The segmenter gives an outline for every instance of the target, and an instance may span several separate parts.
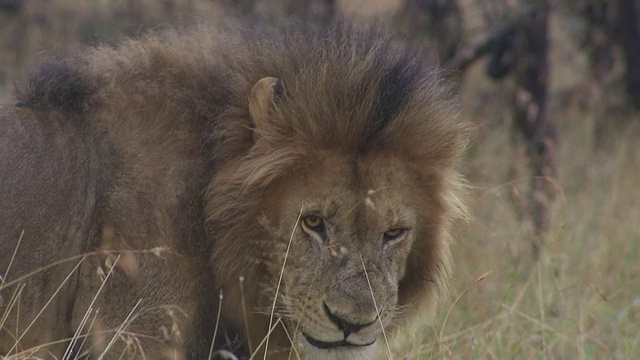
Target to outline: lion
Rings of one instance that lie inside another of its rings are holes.
[[[240,358],[260,354],[270,359],[367,359],[386,348],[387,334],[417,311],[430,311],[446,291],[451,268],[450,227],[466,214],[460,162],[470,136],[470,126],[459,117],[455,96],[441,73],[395,45],[375,30],[340,23],[316,29],[294,24],[282,29],[241,30],[229,25],[201,25],[191,29],[167,30],[110,46],[98,46],[79,55],[47,61],[16,88],[15,103],[0,107],[0,315],[0,356],[206,359],[231,353]]]

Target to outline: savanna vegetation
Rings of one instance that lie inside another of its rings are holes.
[[[607,17],[585,16],[586,8],[604,9],[607,1],[586,0],[582,1],[551,2],[547,27],[549,44],[546,116],[556,129],[553,175],[545,179],[550,196],[544,230],[539,232],[534,217],[530,216],[532,174],[529,168],[532,156],[524,137],[515,129],[513,117],[517,82],[512,75],[494,79],[486,74],[487,58],[479,56],[451,77],[460,84],[461,114],[477,126],[464,171],[471,185],[471,221],[458,224],[453,250],[455,274],[451,282],[450,298],[443,302],[434,318],[416,318],[391,340],[392,357],[398,359],[634,359],[640,358],[640,175],[640,113],[629,88],[624,46],[607,40]],[[446,64],[458,51],[472,45],[477,38],[509,24],[522,6],[536,1],[480,0],[459,0],[457,10],[447,12],[448,22],[421,19],[408,20],[407,12],[416,10],[398,0],[279,1],[133,0],[96,0],[79,2],[68,0],[0,0],[0,98],[9,103],[14,80],[20,79],[29,68],[46,57],[64,55],[93,44],[116,41],[123,36],[137,36],[158,28],[182,26],[223,11],[232,12],[244,21],[286,22],[296,16],[321,22],[339,14],[363,22],[378,20],[427,57],[435,53],[430,62]],[[411,20],[441,26],[443,30],[432,32],[407,25]],[[459,25],[459,31],[445,32]],[[422,3],[444,3],[436,0]]]

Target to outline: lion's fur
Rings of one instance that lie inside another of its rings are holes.
[[[20,330],[44,307],[36,326],[23,338],[17,350],[72,336],[101,285],[96,272],[111,276],[92,306],[101,310],[96,322],[97,330],[116,329],[139,299],[141,315],[127,329],[185,344],[185,354],[197,358],[206,354],[214,328],[220,290],[223,295],[219,342],[244,336],[244,319],[248,308],[252,337],[264,336],[268,318],[253,311],[268,311],[270,300],[262,295],[273,293],[287,245],[271,239],[278,230],[269,228],[279,215],[293,177],[304,179],[318,163],[328,169],[316,186],[335,175],[344,177],[360,168],[398,168],[407,184],[420,184],[414,190],[402,189],[403,194],[414,194],[419,223],[398,288],[398,306],[433,305],[445,290],[450,270],[449,222],[465,215],[463,183],[456,165],[467,143],[468,127],[458,119],[451,90],[438,75],[410,55],[399,51],[376,32],[339,25],[320,30],[298,27],[262,32],[201,26],[195,30],[150,35],[141,40],[129,40],[116,47],[98,47],[76,58],[53,61],[42,67],[17,91],[17,107],[0,107],[0,187],[0,269],[6,268],[17,246],[16,256],[0,290],[0,314],[7,313],[6,332],[15,332],[16,307],[8,310],[8,298],[18,288],[17,279],[58,260],[63,263],[29,276],[20,296],[27,302],[20,307]],[[261,126],[250,117],[248,98],[253,85],[266,76],[279,78],[267,124]],[[84,254],[88,255],[49,306],[43,306]],[[110,340],[111,334],[93,337],[96,354]],[[347,161],[332,171],[327,158]],[[0,351],[11,340],[0,332]],[[158,345],[148,341],[150,352]]]

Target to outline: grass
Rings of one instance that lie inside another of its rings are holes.
[[[469,163],[469,176],[476,189],[473,205],[474,218],[467,228],[461,230],[453,249],[456,276],[451,283],[451,298],[431,325],[421,318],[409,329],[395,338],[394,358],[413,359],[637,359],[640,355],[640,244],[640,200],[638,196],[640,159],[640,125],[637,118],[619,118],[625,129],[613,130],[610,143],[598,150],[593,147],[593,133],[596,120],[593,109],[553,104],[551,114],[558,122],[561,133],[561,146],[559,156],[559,195],[550,232],[540,262],[531,262],[527,237],[528,225],[520,219],[516,210],[529,182],[527,175],[515,175],[513,169],[520,167],[523,157],[517,149],[513,149],[509,126],[490,124],[490,120],[473,119],[481,126]],[[500,86],[480,79],[479,83],[463,90],[466,99],[465,116],[478,113],[473,104],[478,91],[495,91]],[[567,69],[560,66],[553,70],[564,78],[577,77],[581,69]],[[565,86],[553,83],[552,93],[566,91]],[[498,116],[502,110],[488,110]],[[468,76],[477,76],[478,68]]]
[[[396,349],[397,357],[415,359],[429,358],[518,359],[538,358],[561,359],[636,359],[640,354],[640,296],[639,232],[637,224],[640,214],[637,196],[638,179],[636,170],[640,164],[640,149],[633,141],[639,135],[637,127],[619,141],[605,160],[591,161],[575,159],[580,152],[569,139],[564,143],[563,158],[566,165],[560,183],[586,182],[583,186],[565,187],[565,197],[558,206],[552,230],[541,261],[533,264],[526,259],[528,248],[520,226],[507,199],[509,188],[494,188],[478,198],[474,208],[480,211],[468,230],[459,239],[454,249],[456,276],[451,285],[453,301],[449,310],[436,321],[434,326],[423,326],[406,333],[419,335],[401,339]],[[492,155],[484,153],[474,161],[490,167]]]

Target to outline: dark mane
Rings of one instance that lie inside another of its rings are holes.
[[[334,27],[318,29],[309,28],[304,31],[285,29],[281,37],[270,37],[260,38],[248,47],[249,56],[239,57],[250,62],[238,66],[255,71],[247,81],[250,85],[263,76],[279,77],[287,94],[282,101],[282,118],[286,119],[291,132],[296,132],[319,145],[332,146],[338,143],[348,143],[363,147],[398,118],[401,113],[411,109],[410,104],[412,97],[421,96],[425,98],[413,100],[423,106],[440,101],[447,89],[438,78],[437,73],[418,59],[397,49],[391,41],[374,29],[360,29],[352,25],[338,24]]]
[[[80,65],[72,60],[50,60],[39,67],[28,77],[26,81],[17,87],[16,94],[17,101],[16,106],[37,109],[58,109],[81,110],[87,107],[87,101],[94,90],[94,86],[89,80],[80,67]]]

